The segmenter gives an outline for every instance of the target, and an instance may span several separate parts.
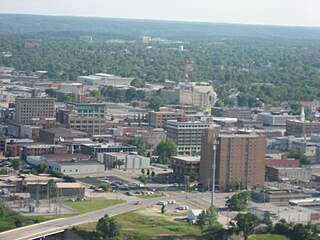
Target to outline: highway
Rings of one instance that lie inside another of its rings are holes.
[[[29,240],[39,238],[56,233],[61,232],[65,229],[81,224],[96,221],[101,218],[106,214],[113,216],[128,212],[141,207],[145,206],[149,206],[159,201],[167,199],[169,197],[162,197],[160,198],[143,200],[143,205],[136,205],[134,204],[138,199],[133,197],[130,201],[107,208],[75,216],[74,217],[58,219],[37,224],[30,225],[25,227],[19,228],[1,233],[0,234],[0,240]]]

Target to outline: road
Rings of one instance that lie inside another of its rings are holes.
[[[49,233],[55,233],[59,232],[64,229],[70,228],[73,226],[78,225],[84,223],[96,221],[101,218],[106,214],[113,216],[117,215],[134,210],[142,206],[149,206],[153,204],[158,201],[167,199],[169,197],[162,197],[160,198],[143,200],[143,205],[139,206],[134,204],[138,199],[133,197],[132,200],[125,203],[113,206],[108,208],[102,209],[73,217],[67,218],[58,219],[42,223],[32,225],[0,233],[0,240],[28,240],[42,237]]]

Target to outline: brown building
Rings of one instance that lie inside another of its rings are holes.
[[[15,101],[16,105],[15,110],[15,116],[16,122],[24,124],[31,124],[33,118],[54,118],[55,116],[55,99],[53,98],[23,98],[17,97]]]
[[[242,183],[247,188],[257,187],[260,188],[264,186],[265,170],[266,137],[254,135],[237,135],[225,134],[213,129],[207,129],[202,139],[200,169],[200,182],[204,184],[212,184],[213,147],[213,141],[216,141],[216,172],[215,185],[220,189],[225,189],[229,183],[234,182]]]
[[[34,143],[35,144],[30,144],[23,146],[22,147],[22,159],[26,159],[27,156],[39,156],[47,154],[67,154],[68,152],[68,148],[67,146],[59,145],[44,144]]]
[[[171,158],[172,167],[173,171],[173,175],[182,179],[187,175],[188,175],[193,172],[199,175],[200,161],[200,157],[196,156],[174,156],[172,157]]]
[[[76,138],[85,138],[87,137],[87,133],[80,131],[72,129],[62,128],[51,128],[49,129],[41,129],[40,132],[40,141],[49,144],[53,144],[57,142],[72,140]]]
[[[158,128],[163,126],[163,123],[168,120],[174,120],[180,117],[185,117],[185,115],[184,113],[180,111],[176,111],[172,109],[168,108],[159,108],[161,109],[157,112],[151,111],[153,112],[149,112],[149,126],[152,127]]]
[[[291,136],[300,137],[309,136],[312,134],[319,134],[320,132],[320,122],[312,122],[296,120],[287,120],[286,125],[286,134],[287,136]]]

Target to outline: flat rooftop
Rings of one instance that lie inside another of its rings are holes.
[[[184,161],[191,162],[196,162],[194,161],[199,162],[200,162],[200,156],[172,156],[172,158]]]

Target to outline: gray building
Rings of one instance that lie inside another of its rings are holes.
[[[286,126],[286,121],[289,120],[294,120],[297,118],[294,116],[286,114],[280,115],[273,115],[270,113],[260,113],[256,116],[258,116],[258,121],[262,122],[264,125],[271,126]]]
[[[106,169],[110,169],[120,167],[118,168],[125,169],[146,169],[150,168],[150,158],[149,158],[135,154],[128,154],[117,152],[113,152],[115,153],[98,153],[97,155],[97,159],[100,163],[104,164]],[[115,166],[115,162],[119,160],[123,163],[121,166]]]
[[[104,165],[96,161],[85,160],[81,160],[77,158],[69,160],[65,160],[62,155],[62,159],[58,159],[52,160],[49,159],[45,156],[27,156],[26,161],[30,164],[36,166],[42,164],[46,164],[49,168],[49,169],[58,171],[66,175],[88,175],[93,174],[100,173],[104,172]]]
[[[137,152],[137,150],[136,146],[131,145],[127,144],[120,144],[116,145],[116,144],[111,145],[105,144],[84,144],[82,145],[81,146],[81,153],[88,155],[89,155],[94,159],[96,159],[98,153],[102,153],[106,152],[110,153],[115,152],[129,152],[127,153],[133,152]]]

